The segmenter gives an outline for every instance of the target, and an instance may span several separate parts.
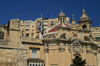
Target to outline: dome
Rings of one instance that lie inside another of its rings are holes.
[[[66,17],[66,16],[63,12],[62,14],[62,10],[61,13],[57,16],[60,17]]]

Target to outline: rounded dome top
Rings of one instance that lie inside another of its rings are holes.
[[[62,10],[61,13],[57,16],[60,17],[66,17],[66,16],[63,12],[62,14]]]

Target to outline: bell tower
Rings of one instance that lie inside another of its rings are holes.
[[[60,24],[64,24],[66,21],[66,16],[62,11],[61,9],[61,13],[58,15],[58,19]]]
[[[80,26],[80,29],[85,30],[91,30],[91,26],[92,22],[91,22],[89,17],[87,15],[83,7],[82,17],[81,15],[79,23]]]

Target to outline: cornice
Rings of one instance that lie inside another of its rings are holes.
[[[66,27],[59,26],[56,28],[61,29],[71,31],[75,31],[84,32],[88,32],[89,34],[90,30],[85,30],[77,29],[79,30],[75,29],[68,28]]]
[[[78,23],[82,23],[83,21],[83,23],[90,22],[91,24],[93,23],[89,20],[86,20],[82,21],[78,21]]]
[[[37,45],[43,45],[43,43],[31,42],[22,41],[22,44],[31,44],[34,45],[32,44]]]

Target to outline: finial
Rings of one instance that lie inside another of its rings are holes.
[[[62,14],[62,10],[61,8],[61,12]]]
[[[83,13],[86,13],[84,7],[83,9]]]
[[[72,19],[74,19],[74,15],[72,13]]]

